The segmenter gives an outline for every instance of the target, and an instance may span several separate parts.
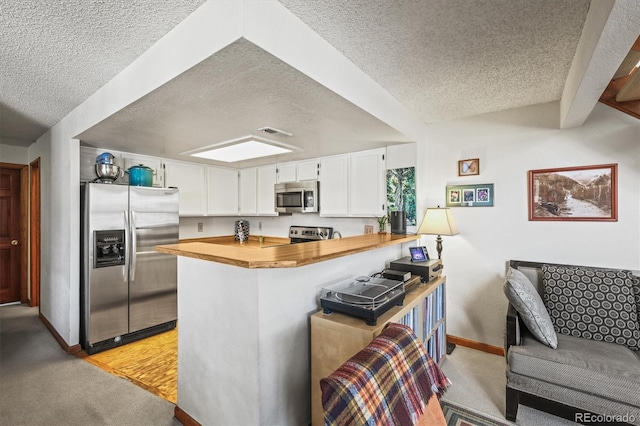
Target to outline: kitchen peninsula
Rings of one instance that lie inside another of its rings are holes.
[[[273,424],[306,425],[310,424],[310,316],[319,309],[318,295],[323,287],[352,276],[373,274],[387,267],[389,262],[407,254],[404,245],[419,239],[418,235],[371,234],[339,239],[288,245],[276,240],[272,247],[265,236],[261,248],[255,244],[240,245],[227,237],[187,241],[171,245],[157,246],[158,251],[178,255],[178,403],[175,414],[202,424]]]

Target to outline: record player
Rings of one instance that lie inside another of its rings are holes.
[[[337,312],[364,319],[368,325],[376,325],[378,317],[385,313],[394,306],[402,306],[405,296],[404,285],[402,281],[364,276],[355,276],[322,289],[320,300],[320,304],[325,314]]]

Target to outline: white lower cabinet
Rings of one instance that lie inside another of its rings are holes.
[[[200,164],[165,160],[166,187],[177,187],[179,190],[179,197],[180,201],[179,212],[180,216],[205,216],[207,212],[207,196],[206,185],[205,166]]]
[[[207,167],[207,215],[230,216],[237,215],[239,206],[239,174],[237,169],[231,169],[215,167]]]

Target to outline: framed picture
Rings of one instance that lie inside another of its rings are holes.
[[[529,221],[617,221],[617,164],[598,165],[536,170],[530,170],[528,178],[529,184]]]
[[[479,163],[479,159],[469,159],[465,160],[458,161],[458,176],[464,176],[479,175],[480,169]]]
[[[489,207],[494,205],[494,191],[493,184],[480,184],[476,185],[464,185],[446,186],[446,207]]]
[[[387,211],[406,211],[406,226],[416,226],[416,195],[415,172],[415,167],[408,168],[391,169],[387,170],[387,178],[386,182],[387,194]]]

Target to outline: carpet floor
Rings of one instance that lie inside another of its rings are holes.
[[[74,356],[66,354],[38,318],[38,308],[30,308],[23,305],[0,306],[0,425],[50,426],[65,425],[139,425],[180,426],[179,422],[173,416],[175,405],[123,379],[108,373]]]
[[[510,424],[504,417],[505,409],[506,365],[504,357],[464,347],[458,345],[452,353],[447,356],[442,366],[442,370],[452,382],[452,386],[444,394],[442,401],[448,402],[488,416]],[[521,405],[518,411],[516,424],[520,426],[574,426],[576,423]]]

